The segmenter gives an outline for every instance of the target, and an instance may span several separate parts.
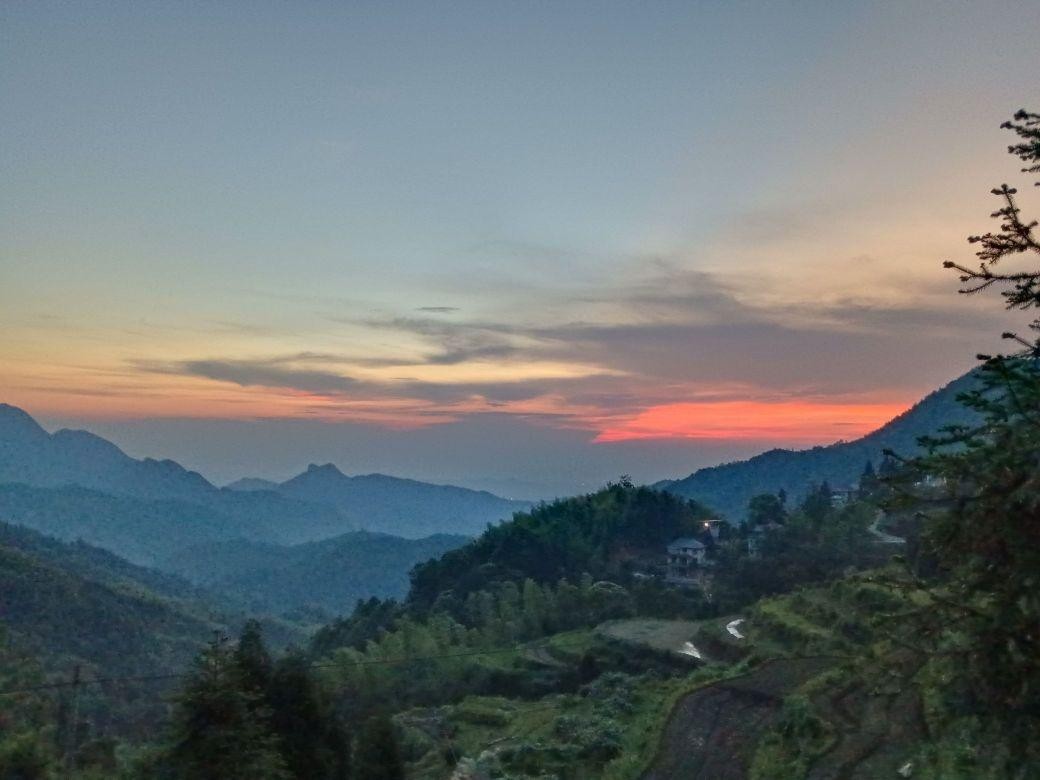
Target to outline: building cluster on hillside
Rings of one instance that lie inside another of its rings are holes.
[[[709,556],[709,551],[719,540],[728,524],[720,519],[710,519],[703,522],[703,528],[697,536],[684,537],[676,539],[666,546],[666,581],[673,584],[685,585],[692,584],[701,584],[705,575],[705,568],[713,565],[714,561]]]
[[[719,541],[728,538],[731,527],[727,521],[718,519],[705,520],[698,533],[675,539],[665,547],[663,559],[664,579],[671,584],[682,586],[703,586],[710,582],[712,568],[716,565],[715,548]],[[775,497],[768,494],[757,496],[751,501],[751,515],[742,534],[748,556],[755,558],[761,555],[765,540],[772,534],[784,530],[786,491],[780,490]],[[809,487],[810,492],[835,508],[845,507],[872,495],[879,483],[869,462],[862,480],[845,485],[832,486],[825,482]],[[938,490],[946,487],[946,481],[939,475],[927,475],[913,484],[919,491]],[[884,474],[891,473],[894,467],[888,466],[883,469]],[[644,577],[662,576],[659,574],[640,574]],[[660,571],[661,566],[652,567]]]
[[[730,524],[720,518],[704,521],[702,531],[695,535],[675,539],[667,545],[665,552],[665,581],[678,585],[703,585],[716,561],[711,553],[721,536],[725,536]],[[767,536],[785,527],[778,517],[753,523],[747,531],[746,542],[748,556],[757,557]],[[861,498],[866,489],[858,483],[831,487],[825,482],[818,489],[822,491],[833,507],[841,507],[851,504]],[[778,512],[783,515],[782,505],[787,494],[781,490]]]

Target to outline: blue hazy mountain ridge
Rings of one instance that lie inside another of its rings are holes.
[[[482,492],[379,475],[348,477],[332,466],[314,467],[281,485],[259,481],[249,491],[219,488],[173,461],[136,460],[105,439],[83,431],[46,432],[30,415],[14,407],[0,404],[0,519],[69,543],[93,545],[125,560],[125,564],[187,575],[194,587],[205,583],[208,603],[287,611],[311,605],[336,614],[348,612],[358,598],[404,596],[408,586],[408,571],[416,564],[464,544],[471,535],[529,505]],[[60,568],[77,559],[63,554],[45,564]],[[0,537],[0,551],[14,552]],[[363,524],[380,532],[359,533]],[[401,537],[381,533],[383,529],[397,531]],[[72,569],[70,578],[84,574]]]
[[[150,459],[137,460],[128,456],[114,444],[100,437],[85,431],[63,429],[49,435],[27,412],[9,405],[0,403],[0,482],[13,482],[45,487],[55,487],[74,484],[107,492],[145,498],[177,499],[205,502],[218,490],[198,473],[189,471],[173,461]]]
[[[332,464],[319,465],[311,464],[304,472],[277,486],[279,494],[302,501],[329,506],[352,513],[364,529],[410,538],[417,538],[444,532],[449,526],[451,532],[476,535],[484,531],[489,522],[508,519],[513,513],[529,509],[531,502],[505,499],[488,492],[447,485],[440,485],[378,474],[348,476]],[[440,518],[451,519],[447,525]]]
[[[224,486],[229,490],[242,491],[254,491],[277,490],[278,483],[267,479],[246,477],[235,481]]]
[[[0,485],[0,550],[10,547],[47,559],[47,564],[108,585],[133,582],[169,597],[204,601],[224,611],[232,608],[282,612],[312,605],[332,614],[348,613],[358,598],[404,596],[408,588],[408,572],[417,564],[466,544],[469,536],[440,534],[414,540],[358,530],[319,541],[290,545],[274,543],[262,538],[244,538],[205,508],[188,502],[144,500],[110,495],[81,487],[39,488],[16,484]]]
[[[802,450],[773,449],[748,459],[699,470],[684,478],[656,483],[656,487],[705,504],[728,519],[739,520],[744,518],[749,500],[757,494],[785,491],[793,501],[802,498],[811,484],[830,483],[832,487],[847,486],[858,482],[868,461],[878,466],[886,449],[906,457],[920,452],[918,441],[921,436],[936,435],[945,425],[970,424],[978,420],[973,412],[958,402],[957,396],[978,386],[974,372],[969,372],[930,394],[906,411],[875,431],[856,440]]]
[[[471,540],[469,536],[438,534],[419,539],[404,539],[386,534],[357,531],[334,538],[287,547],[254,542],[230,541],[202,545],[181,550],[164,560],[164,568],[225,597],[240,608],[258,612],[286,612],[303,607],[316,608],[333,615],[348,614],[359,598],[402,598],[409,591],[409,571],[416,565],[463,546]]]
[[[282,536],[277,533],[264,533],[258,525],[242,526],[208,507],[187,501],[145,499],[113,495],[75,485],[59,487],[38,487],[22,484],[0,484],[0,520],[21,525],[62,540],[71,541],[79,540],[108,550],[136,564],[153,567],[160,566],[163,558],[173,550],[203,543],[245,538],[257,538],[273,542]]]
[[[212,515],[210,526],[224,526],[214,533],[287,544],[318,540],[361,529],[415,538],[437,533],[478,534],[488,523],[500,521],[529,506],[527,502],[512,501],[484,492],[381,475],[348,477],[333,466],[314,467],[281,485],[249,479],[247,490],[218,488],[200,475],[171,460],[133,459],[108,440],[85,431],[60,430],[50,435],[26,411],[0,403],[0,483],[16,483],[41,488],[63,489],[73,485],[118,497],[188,503],[207,508]]]
[[[207,509],[210,527],[224,526],[218,533],[290,543],[330,536],[357,528],[353,519],[327,506],[314,505],[273,494],[261,497],[217,488],[197,472],[189,471],[172,460],[134,459],[106,439],[85,431],[61,430],[49,435],[26,411],[0,403],[0,483],[21,484],[39,488],[65,489],[74,485],[118,498],[165,502],[164,506],[175,514],[197,515],[199,511],[185,509],[183,505],[189,504]]]

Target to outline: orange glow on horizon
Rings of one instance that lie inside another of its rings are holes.
[[[593,441],[601,443],[658,439],[772,440],[796,442],[826,442],[841,439],[854,439],[873,431],[908,408],[907,403],[835,403],[793,400],[777,402],[737,401],[666,404],[650,407],[628,420],[602,430]]]

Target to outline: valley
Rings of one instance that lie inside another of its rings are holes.
[[[0,485],[6,652],[36,666],[36,679],[55,681],[55,696],[43,695],[40,713],[67,701],[70,669],[86,680],[82,717],[99,739],[141,740],[141,727],[167,718],[163,698],[192,678],[191,659],[202,651],[239,663],[222,637],[249,631],[285,663],[303,663],[346,724],[382,716],[391,725],[404,776],[416,780],[473,780],[549,771],[566,778],[790,777],[865,777],[913,754],[923,695],[904,688],[887,700],[865,695],[858,658],[883,616],[875,609],[862,614],[850,593],[874,593],[866,584],[906,543],[880,527],[909,529],[907,516],[884,518],[879,506],[889,488],[866,480],[852,499],[826,485],[844,475],[840,448],[834,464],[812,449],[818,471],[795,507],[759,499],[729,520],[665,484],[664,492],[622,480],[592,494],[535,505],[475,537],[441,532],[417,539],[349,528],[373,501],[381,524],[412,516],[426,499],[421,528],[473,528],[467,514],[489,495],[384,478],[348,477],[333,467],[313,467],[285,484],[252,480],[222,490],[169,464],[161,484],[125,491],[114,475],[140,466],[106,446],[110,461],[63,485],[35,477],[17,437],[35,442],[73,478],[77,453],[8,409],[4,472],[32,480]],[[678,537],[707,551],[674,585],[666,546]],[[938,393],[892,425],[932,425],[947,403]],[[757,489],[757,460],[726,467],[735,475],[747,472],[747,491]],[[790,737],[785,725],[798,707],[808,732]],[[902,724],[907,738],[871,724]],[[27,725],[35,717],[22,704],[14,712]],[[98,686],[92,679],[143,680]],[[399,481],[407,485],[400,504],[393,504]],[[725,506],[727,492],[706,494]],[[781,525],[754,512],[776,512]],[[886,610],[903,602],[889,594]],[[169,478],[185,484],[165,491]],[[48,588],[25,587],[44,579]]]

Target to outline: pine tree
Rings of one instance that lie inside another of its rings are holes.
[[[271,709],[271,724],[280,741],[282,754],[293,777],[310,780],[347,780],[350,776],[350,742],[346,731],[332,704],[316,683],[306,660],[302,655],[292,654],[280,660],[274,668],[270,681],[267,698]]]
[[[749,501],[748,510],[748,521],[752,526],[776,524],[782,524],[786,518],[786,513],[779,496],[767,493],[755,496]]]
[[[950,510],[932,514],[926,528],[926,541],[944,573],[931,584],[937,657],[957,658],[948,676],[963,679],[995,739],[1010,739],[1014,749],[1016,777],[1040,772],[1040,626],[1040,346],[1040,316],[1030,324],[1032,339],[1005,332],[1004,337],[1019,347],[1011,355],[981,356],[980,387],[960,399],[980,414],[983,423],[975,427],[952,426],[941,436],[928,439],[929,454],[909,464],[908,483],[929,476],[942,476],[949,493]],[[970,237],[969,243],[980,246],[978,269],[947,261],[944,265],[959,271],[964,293],[973,294],[992,287],[1001,289],[1008,309],[1040,310],[1040,270],[1022,270],[1023,260],[1040,261],[1040,242],[1034,232],[1038,222],[1023,220],[1013,187],[1004,184],[992,191],[1003,204],[992,216],[1001,222],[998,231]],[[1040,173],[1040,115],[1021,111],[1002,127],[1013,130],[1022,141],[1008,149],[1028,164],[1022,171]],[[1007,258],[1017,259],[1016,268],[1005,273],[997,266]]]
[[[172,740],[166,759],[174,777],[189,780],[287,780],[291,777],[279,752],[278,740],[269,727],[270,712],[265,705],[262,694],[246,678],[224,640],[213,641],[197,658],[194,670],[176,701]]]
[[[819,528],[832,510],[831,489],[828,483],[825,481],[818,486],[812,485],[800,507],[800,512],[809,520],[813,527]]]
[[[234,659],[239,668],[246,683],[258,691],[265,691],[270,681],[273,667],[272,660],[263,640],[261,627],[258,621],[249,619],[244,626],[234,653]]]

